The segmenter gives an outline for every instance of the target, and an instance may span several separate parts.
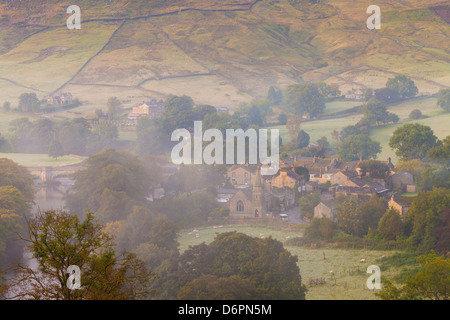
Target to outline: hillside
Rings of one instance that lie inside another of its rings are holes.
[[[396,2],[384,0],[377,3],[382,11],[382,29],[369,31],[366,26],[368,1],[332,0],[319,2],[304,0],[207,0],[133,1],[122,0],[98,1],[90,0],[68,1],[52,0],[42,1],[24,0],[20,1],[6,0],[0,6],[0,102],[11,101],[15,105],[22,92],[36,92],[40,98],[58,90],[70,92],[85,103],[78,111],[88,113],[104,105],[109,97],[116,96],[129,105],[151,97],[162,98],[168,94],[189,95],[198,103],[234,108],[243,102],[266,95],[268,88],[272,85],[282,88],[297,82],[322,80],[340,85],[343,93],[355,86],[378,88],[383,86],[388,78],[398,74],[405,74],[415,80],[421,94],[435,93],[441,88],[450,88],[450,54],[448,12],[442,1],[407,0]],[[80,5],[83,23],[81,30],[68,30],[66,8],[72,4]]]

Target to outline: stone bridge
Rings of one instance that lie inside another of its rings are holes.
[[[72,166],[50,167],[27,167],[28,171],[35,177],[38,177],[43,183],[54,180],[56,177],[71,175],[85,168],[79,165],[75,166],[71,165]]]

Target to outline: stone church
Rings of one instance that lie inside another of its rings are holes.
[[[253,185],[245,188],[241,188],[232,196],[228,202],[228,206],[230,210],[230,219],[256,219],[265,217],[268,212],[268,209],[271,201],[269,193],[265,192],[261,180],[260,170],[257,170],[257,173],[255,181]]]

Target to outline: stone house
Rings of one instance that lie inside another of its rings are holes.
[[[228,170],[227,175],[228,178],[231,183],[236,186],[251,185],[255,182],[257,176],[257,172],[261,169],[256,165],[234,165]]]
[[[402,170],[393,174],[389,177],[389,181],[392,188],[402,187],[403,186],[414,185],[414,176],[410,173],[408,171]]]
[[[287,187],[289,188],[293,188],[296,186],[300,186],[304,184],[304,181],[303,176],[299,175],[292,170],[290,169],[281,169],[277,174],[273,176],[270,183],[272,187],[279,188],[283,188]]]
[[[47,104],[52,105],[64,105],[71,104],[73,101],[73,97],[71,93],[55,93],[57,94],[52,94],[47,97]]]
[[[397,210],[401,215],[402,219],[405,219],[406,217],[407,212],[410,207],[410,202],[404,198],[397,198],[392,195],[392,196],[389,202],[388,201],[388,205],[391,209],[391,207]]]
[[[334,199],[329,199],[331,200],[322,200],[314,209],[314,218],[323,218],[325,217],[336,222],[337,220],[337,210],[339,206],[339,205],[338,201]]]
[[[164,110],[164,106],[163,103],[160,103],[153,99],[151,101],[138,104],[132,107],[132,111],[128,115],[128,119],[134,121],[142,117],[145,117],[151,119],[155,119],[160,118]]]

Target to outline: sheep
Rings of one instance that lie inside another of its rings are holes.
[[[365,263],[366,261],[366,259],[360,259],[361,264],[362,263]]]

